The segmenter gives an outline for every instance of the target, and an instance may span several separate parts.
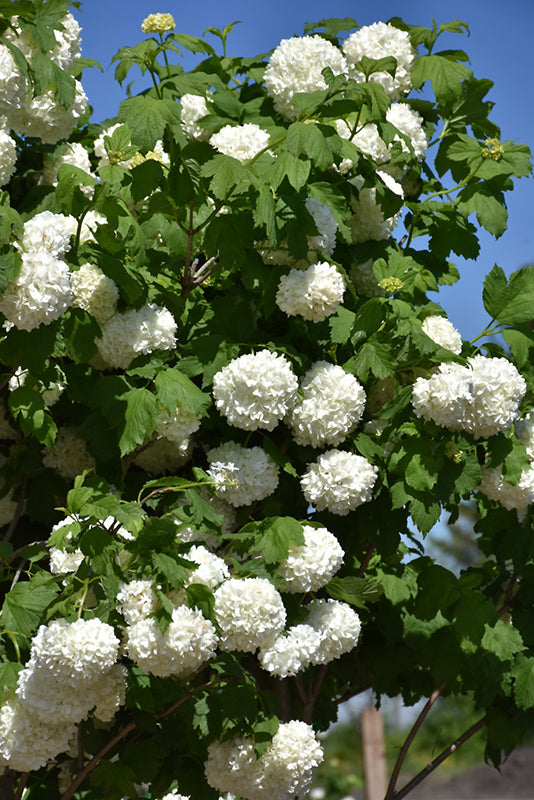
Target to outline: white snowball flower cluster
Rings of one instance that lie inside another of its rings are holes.
[[[42,176],[43,184],[56,186],[58,181],[58,173],[60,168],[65,164],[77,167],[85,172],[92,177],[95,177],[92,171],[88,152],[81,143],[69,143],[62,154],[54,159],[47,155],[44,159]],[[88,185],[80,185],[80,189],[85,196],[90,199],[94,193],[94,186]]]
[[[486,438],[507,429],[519,416],[519,406],[526,391],[526,382],[512,363],[504,358],[488,358],[478,355],[468,359],[468,365],[464,366],[453,363],[441,364],[436,372],[428,378],[418,378],[413,387],[412,402],[416,415],[422,417],[450,430],[462,430],[471,433],[475,439]]]
[[[250,578],[240,579],[230,578],[217,588],[214,593],[214,614],[221,631],[220,647],[226,650],[236,650],[246,652],[255,652],[257,648],[276,637],[283,630],[286,620],[286,611],[281,596],[269,580],[262,578]]]
[[[178,406],[173,413],[169,413],[163,409],[160,410],[156,431],[170,441],[179,446],[200,428],[200,419],[199,415],[191,413]]]
[[[5,116],[9,119],[13,109],[19,108],[27,91],[28,85],[25,77],[16,64],[9,48],[5,44],[0,44],[0,114]],[[12,127],[9,122],[7,127]]]
[[[192,94],[185,94],[180,98],[181,112],[181,121],[183,132],[189,137],[201,141],[205,141],[209,139],[211,135],[210,131],[201,127],[197,121],[210,114],[205,98],[201,96]]]
[[[533,412],[529,412],[525,417],[517,421],[514,426],[514,431],[516,436],[525,446],[528,458],[534,463],[534,416]]]
[[[449,350],[457,355],[461,353],[462,347],[462,339],[460,334],[450,321],[446,318],[438,315],[433,315],[425,318],[422,324],[422,329],[425,334],[436,343],[442,347]]]
[[[351,200],[351,205],[354,215],[348,223],[355,242],[364,242],[369,240],[380,241],[388,238],[398,223],[402,210],[401,209],[390,217],[385,219],[380,203],[376,202],[376,187],[363,188],[363,178],[357,176],[352,180],[359,189],[358,198]],[[377,174],[391,191],[403,197],[404,193],[400,184],[384,171],[377,170]]]
[[[310,250],[315,250],[327,256],[332,256],[336,245],[336,237],[338,225],[328,205],[312,197],[308,197],[305,202],[306,209],[312,217],[318,230],[318,235],[314,236],[308,237],[308,246]]]
[[[327,509],[332,513],[343,516],[372,499],[372,491],[378,475],[378,469],[363,457],[349,452],[334,449],[325,452],[318,457],[317,461],[309,465],[301,480],[301,487],[307,502],[311,504],[319,511]]]
[[[69,11],[60,21],[63,28],[54,30],[54,35],[57,42],[56,46],[49,54],[50,59],[65,71],[71,71],[74,65],[75,61],[81,54],[81,29],[78,23]]]
[[[144,619],[157,610],[159,606],[157,598],[153,590],[153,582],[149,579],[139,579],[125,583],[121,582],[119,585],[119,591],[117,595],[117,610],[122,614],[128,625],[132,625]]]
[[[20,330],[31,331],[43,324],[49,324],[60,317],[72,303],[72,293],[69,270],[66,263],[44,250],[22,253],[22,264],[16,282],[10,282],[0,298],[0,312],[4,314],[8,323]]]
[[[509,510],[516,508],[519,520],[523,520],[528,506],[534,502],[534,465],[522,471],[521,478],[517,484],[513,485],[504,479],[500,469],[488,468],[482,469],[481,483],[478,489],[490,499],[498,502],[505,508]]]
[[[151,13],[143,21],[141,26],[143,33],[155,33],[162,34],[175,29],[175,21],[173,16],[168,13]]]
[[[347,73],[347,63],[338,48],[319,35],[313,35],[300,38],[283,39],[270,57],[264,76],[264,81],[269,95],[273,98],[275,110],[288,120],[297,120],[300,112],[292,103],[293,95],[301,92],[310,93],[327,88],[322,72],[328,66],[335,75]]]
[[[77,271],[71,273],[71,281],[73,293],[73,305],[85,310],[101,324],[105,323],[116,313],[119,294],[118,288],[114,281],[110,278],[97,266],[87,263],[81,266]]]
[[[359,130],[351,136],[353,128],[349,121],[340,119],[336,121],[336,129],[338,134],[343,138],[349,140],[364,153],[369,156],[378,164],[384,164],[391,158],[389,148],[380,136],[376,124],[372,123],[367,123]],[[339,168],[341,173],[345,173],[354,166],[354,162],[350,159],[344,159],[341,163]]]
[[[213,553],[202,545],[193,545],[185,557],[187,560],[195,562],[198,566],[190,575],[186,582],[186,586],[192,584],[202,584],[213,590],[230,577],[230,572],[228,567],[224,560]]]
[[[336,537],[325,528],[315,528],[304,524],[303,529],[305,544],[300,546],[290,544],[288,557],[279,564],[279,571],[285,582],[287,590],[292,593],[299,592],[313,592],[323,587],[332,578],[342,565],[344,556],[344,551]]]
[[[421,162],[428,146],[428,141],[423,128],[423,117],[406,103],[395,103],[386,111],[386,120],[392,124],[403,134],[409,139],[417,161]],[[407,145],[400,137],[396,136],[394,141],[401,141],[402,149],[406,152],[410,151]]]
[[[343,52],[347,61],[350,77],[358,82],[366,80],[364,74],[357,69],[357,64],[365,56],[376,59],[392,56],[398,61],[394,77],[384,71],[372,73],[369,77],[369,81],[381,84],[391,100],[397,100],[400,96],[409,92],[411,85],[410,73],[413,68],[417,54],[415,49],[411,44],[409,34],[387,23],[379,22],[363,27],[349,36],[343,44]]]
[[[285,418],[298,444],[320,447],[324,445],[336,446],[341,443],[360,421],[365,407],[366,397],[364,389],[355,377],[345,372],[342,367],[321,361],[314,364],[301,381],[302,401],[295,406]]]
[[[279,477],[279,468],[267,453],[260,447],[245,448],[233,441],[229,441],[209,451],[207,456],[210,467],[207,471],[210,476],[215,482],[217,494],[221,499],[236,507],[253,503],[264,499],[275,491],[278,485]]]
[[[306,607],[308,615],[304,623],[292,627],[260,650],[259,659],[263,668],[273,675],[283,678],[294,675],[312,665],[326,664],[353,650],[358,643],[361,627],[360,617],[348,604],[333,600],[315,600]]]
[[[218,639],[213,624],[203,616],[200,610],[192,609],[185,605],[180,605],[172,611],[172,620],[163,634],[156,620],[152,618],[144,618],[128,627],[126,633],[126,647],[128,655],[143,671],[162,677],[173,675],[182,678],[192,673],[204,662],[214,656]]]
[[[42,94],[34,97],[27,95],[24,99],[20,108],[12,111],[9,119],[11,127],[19,133],[38,138],[47,144],[55,144],[61,140],[68,138],[76,126],[86,109],[88,100],[80,82],[75,80],[75,96],[73,104],[70,108],[66,109],[59,104],[52,90],[48,90]]]
[[[179,443],[165,438],[161,438],[156,440],[137,454],[133,462],[142,469],[152,475],[162,475],[166,473],[175,473],[181,467],[188,462],[191,456],[193,448],[192,440],[188,438]]]
[[[19,248],[26,252],[34,252],[43,251],[56,258],[62,257],[70,248],[71,244],[71,238],[76,226],[76,222],[72,216],[67,217],[62,214],[55,214],[49,211],[42,211],[24,223],[22,239]]]
[[[227,125],[223,126],[219,131],[211,136],[210,143],[221,153],[233,157],[243,164],[249,161],[268,145],[270,137],[269,133],[253,123],[246,123],[238,126]]]
[[[57,471],[68,483],[85,470],[94,468],[94,458],[88,453],[85,443],[77,434],[75,428],[68,426],[59,429],[53,448],[48,446],[43,449],[43,465]]]
[[[64,575],[76,572],[78,568],[84,560],[84,553],[78,548],[71,552],[65,549],[52,546],[49,551],[50,563],[50,572],[53,574]]]
[[[287,359],[282,355],[265,350],[252,354],[246,354],[234,359],[213,377],[213,394],[218,411],[225,416],[230,425],[246,430],[266,429],[272,431],[296,400],[298,381]]]
[[[117,313],[102,326],[102,337],[95,340],[100,354],[109,367],[127,369],[133,359],[140,354],[148,354],[158,349],[167,350],[173,349],[176,343],[176,333],[177,325],[171,313],[165,308],[150,303],[137,310],[131,309],[123,313]]]
[[[208,749],[208,758],[205,764],[205,773],[208,784],[219,791],[241,796],[247,800],[290,800],[304,798],[308,793],[313,775],[313,769],[323,760],[323,751],[315,736],[312,727],[303,722],[294,720],[286,723],[281,723],[277,732],[261,757],[256,759],[252,739],[238,739],[227,742],[213,742]]]
[[[289,316],[301,316],[305,319],[315,322],[321,321],[334,313],[343,299],[345,284],[342,276],[334,266],[326,262],[319,262],[303,270],[293,269],[280,279],[276,296],[276,302],[280,309]]]
[[[62,372],[62,381],[52,381],[45,383],[39,380],[34,379],[28,370],[18,366],[8,382],[8,387],[10,392],[27,385],[33,389],[40,392],[45,403],[49,407],[54,405],[58,400],[65,388],[63,381],[66,378]]]
[[[186,796],[179,794],[177,789],[173,789],[170,793],[165,794],[160,800],[190,800],[190,796]]]
[[[17,157],[16,145],[15,141],[10,135],[7,128],[5,117],[0,117],[0,188],[8,183],[15,169],[15,165]]]

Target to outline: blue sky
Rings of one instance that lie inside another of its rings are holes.
[[[112,55],[122,46],[135,44],[142,39],[141,22],[149,13],[166,12],[173,14],[179,31],[201,36],[207,26],[224,27],[229,21],[242,20],[229,37],[228,54],[250,56],[269,51],[283,38],[302,33],[304,22],[315,22],[326,17],[354,17],[361,26],[399,16],[409,23],[431,27],[433,17],[439,23],[456,18],[469,22],[471,36],[443,35],[439,49],[465,49],[471,60],[471,68],[477,77],[490,79],[496,84],[487,98],[496,103],[492,118],[501,126],[502,139],[511,139],[528,145],[534,150],[534,92],[532,88],[532,33],[534,29],[534,2],[528,0],[449,0],[446,4],[437,0],[377,0],[363,4],[347,0],[296,0],[270,0],[261,4],[244,0],[203,0],[199,3],[177,3],[173,0],[163,0],[155,4],[150,0],[85,0],[76,15],[83,29],[83,55],[97,59],[104,67],[104,75],[96,70],[86,71],[83,82],[85,90],[94,109],[93,121],[98,122],[115,115],[124,92],[113,79]],[[516,190],[508,195],[509,228],[498,241],[483,232],[481,253],[477,262],[457,262],[462,276],[460,282],[441,291],[438,299],[464,338],[471,338],[478,334],[489,321],[482,306],[481,293],[484,276],[496,262],[508,273],[534,262],[534,187],[533,178],[518,181]],[[140,78],[132,88],[133,94],[146,86]]]

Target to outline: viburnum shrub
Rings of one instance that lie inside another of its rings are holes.
[[[534,724],[534,540],[530,507],[534,501],[533,350],[534,266],[506,276],[496,265],[483,283],[489,326],[473,342],[465,342],[428,294],[459,279],[453,256],[477,259],[479,226],[498,237],[507,229],[506,192],[531,171],[528,147],[505,138],[489,118],[491,81],[476,79],[461,50],[435,51],[441,33],[463,34],[468,26],[456,20],[432,29],[408,25],[398,18],[360,28],[355,20],[323,20],[256,59],[225,55],[230,26],[206,31],[223,42],[223,57],[204,39],[176,32],[171,14],[153,13],[140,25],[146,39],[115,54],[116,78],[122,84],[133,67],[152,77],[152,88],[125,100],[105,127],[92,122],[79,74],[94,62],[80,57],[79,27],[66,0],[23,0],[1,6],[0,83],[0,313],[1,578],[5,592],[0,619],[0,768],[14,798],[217,798],[226,791],[249,800],[304,798],[323,755],[317,735],[336,719],[338,705],[370,687],[379,696],[401,694],[408,705],[429,696],[418,725],[439,694],[471,694],[481,717],[446,753],[483,728],[488,758],[498,765]],[[424,554],[421,542],[445,511],[453,521],[466,501],[476,505],[481,563],[455,575]],[[190,73],[176,63],[184,48],[199,56]],[[406,747],[395,768],[387,798],[405,796],[395,788]]]

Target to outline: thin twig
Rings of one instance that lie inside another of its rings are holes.
[[[393,795],[392,800],[401,800],[425,778],[432,772],[445,760],[471,737],[486,725],[486,717],[483,717],[450,745],[435,759],[431,762],[407,784],[403,788]]]
[[[445,687],[446,683],[441,683],[432,694],[417,718],[409,732],[401,748],[394,767],[392,773],[386,794],[385,800],[390,800],[394,795],[396,783],[400,772],[408,751],[419,730],[427,715]]]
[[[23,794],[26,787],[27,781],[29,776],[29,772],[25,772],[21,774],[19,783],[17,789],[16,793],[14,795],[14,800],[21,800]]]
[[[367,552],[361,564],[357,573],[356,577],[360,578],[364,575],[374,553],[376,548],[373,545]]]
[[[25,477],[21,484],[20,493],[16,508],[13,517],[3,538],[3,542],[10,542],[24,509],[26,501],[26,490],[27,480]]]
[[[343,695],[339,698],[336,699],[336,703],[339,705],[347,701],[360,694],[373,688],[372,685],[367,685],[363,687],[353,691],[348,691]]]
[[[22,573],[23,568],[25,563],[26,563],[26,560],[23,560],[20,564],[14,576],[10,587],[10,592],[18,582]]]
[[[510,610],[510,606],[513,593],[516,584],[518,579],[518,575],[516,571],[514,571],[510,579],[505,595],[502,605],[498,612],[499,616],[501,616],[505,613]]]
[[[35,541],[24,545],[19,548],[11,553],[9,557],[3,561],[8,564],[12,561],[25,550],[28,548],[37,546],[46,547],[48,543],[46,540],[38,540],[40,541]]]
[[[77,765],[78,773],[83,770],[85,758],[84,757],[83,730],[82,732],[82,722],[78,722],[77,743]]]

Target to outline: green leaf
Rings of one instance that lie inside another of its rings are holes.
[[[158,400],[168,412],[174,412],[178,406],[191,414],[204,415],[211,404],[211,397],[202,391],[185,375],[176,369],[167,369],[158,373],[155,379],[155,384]]]
[[[346,344],[350,336],[357,316],[351,311],[343,306],[340,306],[337,310],[337,312],[329,318],[329,325],[331,332],[331,340],[333,343]]]
[[[382,379],[392,375],[394,371],[391,350],[388,346],[377,338],[372,337],[368,341],[363,343],[359,349],[355,357],[350,359],[345,365],[346,370],[356,375],[362,382],[366,382],[371,371],[377,378]]]
[[[493,186],[490,181],[466,186],[459,194],[457,200],[459,210],[467,216],[474,211],[480,225],[497,238],[503,234],[507,227],[508,215],[504,199],[504,195]]]
[[[503,433],[489,438],[489,446],[491,453],[491,459],[488,466],[492,468],[498,467],[501,471],[505,480],[515,485],[519,482],[523,471],[529,469],[531,465],[525,446],[521,441],[514,437],[507,438]]]
[[[27,436],[34,437],[44,445],[52,446],[57,434],[57,427],[46,405],[40,392],[31,387],[22,386],[9,394],[9,410],[18,421],[22,431]]]
[[[132,140],[142,151],[152,150],[157,140],[162,139],[167,125],[174,126],[180,126],[180,114],[179,105],[170,99],[161,99],[143,95],[139,95],[122,101],[119,108],[118,121],[127,123],[132,135]]]
[[[322,133],[318,125],[312,122],[307,123],[299,122],[295,122],[288,127],[286,143],[287,149],[293,156],[297,157],[304,153],[314,162],[319,169],[326,169],[331,166],[333,159],[333,155],[331,150],[325,137]]]
[[[533,317],[532,311],[534,300],[534,266],[529,266],[512,273],[508,282],[503,269],[495,265],[484,280],[483,297],[484,306],[490,317],[504,324],[513,325],[530,322]]]
[[[514,697],[518,707],[525,710],[534,707],[534,658],[520,655],[516,659],[513,666],[512,673],[515,679],[514,684]]]
[[[210,186],[211,191],[216,198],[225,199],[230,193],[232,189],[242,182],[250,182],[251,178],[249,169],[233,157],[221,154],[217,154],[209,161],[204,164],[201,169],[201,175],[205,177],[211,177]]]
[[[452,102],[461,95],[461,80],[471,77],[472,73],[462,64],[447,55],[441,54],[434,54],[419,57],[415,62],[411,75],[412,84],[415,89],[420,88],[427,80],[431,81],[438,102],[446,105]]]
[[[343,18],[330,18],[324,19],[318,22],[310,23],[306,23],[304,26],[304,31],[306,35],[320,28],[325,28],[324,32],[327,37],[334,36],[343,31],[349,31],[359,27],[358,21],[351,17],[347,17]]]
[[[353,576],[349,576],[344,578],[333,578],[324,588],[331,598],[351,604],[359,608],[365,608],[368,603],[375,602],[384,592],[384,587],[377,578],[358,578]]]
[[[534,332],[526,327],[521,329],[509,328],[505,329],[502,334],[505,341],[509,347],[511,356],[515,364],[521,369],[534,360],[532,355],[534,347]]]
[[[40,623],[44,612],[54,599],[59,589],[51,575],[47,573],[40,572],[30,581],[16,584],[6,596],[1,610],[1,620],[6,629],[26,637],[30,636]]]
[[[189,34],[181,33],[172,33],[168,38],[194,53],[204,53],[208,55],[214,56],[216,55],[214,49],[206,42],[200,38]]]
[[[303,546],[305,543],[302,526],[298,521],[290,517],[273,517],[263,520],[260,524],[260,528],[261,538],[258,542],[257,549],[261,550],[264,560],[268,564],[272,564],[277,563],[288,557],[290,544],[297,546]]]
[[[0,663],[0,702],[2,699],[2,695],[5,689],[15,690],[17,687],[18,678],[20,671],[24,668],[24,664],[9,662]]]
[[[380,584],[387,599],[394,605],[407,602],[412,597],[412,592],[410,586],[406,584],[404,580],[394,575],[384,573],[379,578]]]
[[[154,565],[165,577],[173,589],[177,590],[181,589],[197,565],[187,560],[176,555],[171,555],[164,553],[154,553],[152,556],[152,561]]]
[[[78,308],[71,308],[67,313],[62,316],[62,327],[68,352],[71,358],[77,363],[87,363],[97,354],[98,350],[95,342],[95,338],[100,336],[101,332],[99,325],[88,313]]]
[[[124,422],[119,440],[119,445],[122,456],[134,450],[136,446],[142,444],[147,436],[152,435],[158,420],[158,408],[156,399],[152,393],[146,389],[138,388],[125,393],[120,398],[126,405],[124,416]]]
[[[32,66],[35,78],[35,95],[41,95],[49,89],[53,90],[58,103],[65,108],[70,108],[74,102],[75,96],[75,85],[73,77],[67,72],[62,69],[43,53],[35,52],[32,56]]]
[[[494,654],[500,661],[507,661],[514,655],[524,649],[523,641],[519,631],[510,624],[506,624],[502,620],[498,620],[493,627],[486,623],[484,627],[485,631],[481,641],[481,646],[487,651]]]
[[[309,161],[296,157],[286,150],[280,154],[272,165],[266,171],[265,177],[268,182],[275,190],[282,182],[286,178],[294,189],[298,191],[306,184],[311,170],[311,165]]]

